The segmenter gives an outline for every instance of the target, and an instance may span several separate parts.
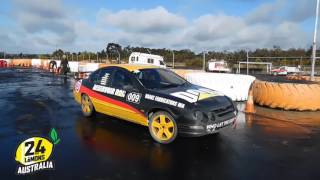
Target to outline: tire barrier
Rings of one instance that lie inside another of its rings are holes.
[[[252,83],[255,79],[255,77],[248,75],[230,74],[218,73],[196,72],[191,72],[184,75],[187,80],[192,83],[201,86],[211,89],[216,90],[221,92],[232,99],[234,101],[243,101],[247,100],[250,87]]]
[[[32,59],[31,62],[32,67],[35,67],[40,68],[40,67],[42,63],[41,64],[41,59]]]
[[[313,111],[320,110],[320,84],[308,84],[286,83],[279,83],[271,82],[256,80],[253,84],[253,91],[254,91],[253,95],[255,103],[256,103],[262,106],[266,106],[272,108],[277,108],[287,110],[309,111]]]
[[[7,61],[3,60],[0,60],[0,68],[4,68],[8,67]]]
[[[11,61],[13,60],[10,59],[0,59],[0,60],[2,63],[3,68],[4,66],[7,67],[11,67],[12,65]]]
[[[49,64],[50,60],[41,60],[41,68],[45,70],[49,70]]]
[[[27,67],[31,67],[32,65],[32,59],[12,59],[12,66]]]
[[[286,79],[291,80],[305,80],[310,81],[310,76],[306,76],[296,75],[290,75],[286,77]],[[316,82],[320,82],[320,77],[314,77],[314,81]]]
[[[303,80],[303,81],[311,79],[309,77],[298,75],[290,75],[285,77],[287,78],[285,79],[292,80]]]
[[[58,65],[57,67],[57,62],[53,60],[52,59],[49,63],[49,71],[52,72],[56,73],[57,71]]]

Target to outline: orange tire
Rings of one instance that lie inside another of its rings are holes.
[[[320,84],[305,84],[283,83],[279,83],[256,80],[253,84],[254,95],[253,95],[255,103],[260,104],[258,105],[274,108],[278,108],[286,110],[310,111],[320,110]]]

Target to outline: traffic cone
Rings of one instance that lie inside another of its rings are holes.
[[[245,111],[246,113],[250,113],[254,114],[256,112],[255,110],[253,96],[253,90],[252,85],[249,90],[248,97],[246,104]]]
[[[246,115],[245,113],[246,124],[248,127],[252,127],[254,118],[254,114],[248,113]]]

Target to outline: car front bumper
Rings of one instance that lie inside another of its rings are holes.
[[[205,135],[217,133],[222,130],[227,128],[233,125],[236,121],[236,117],[233,117],[233,118],[226,120],[218,122],[214,122],[210,121],[208,123],[204,124],[178,124],[178,131],[179,135],[183,136],[194,137],[204,136]]]

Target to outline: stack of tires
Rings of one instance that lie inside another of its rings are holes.
[[[255,103],[259,104],[259,105],[273,108],[277,108],[287,110],[309,111],[313,111],[320,110],[320,84],[316,83],[309,84],[289,83],[281,83],[271,82],[256,80],[253,84],[253,94]]]

